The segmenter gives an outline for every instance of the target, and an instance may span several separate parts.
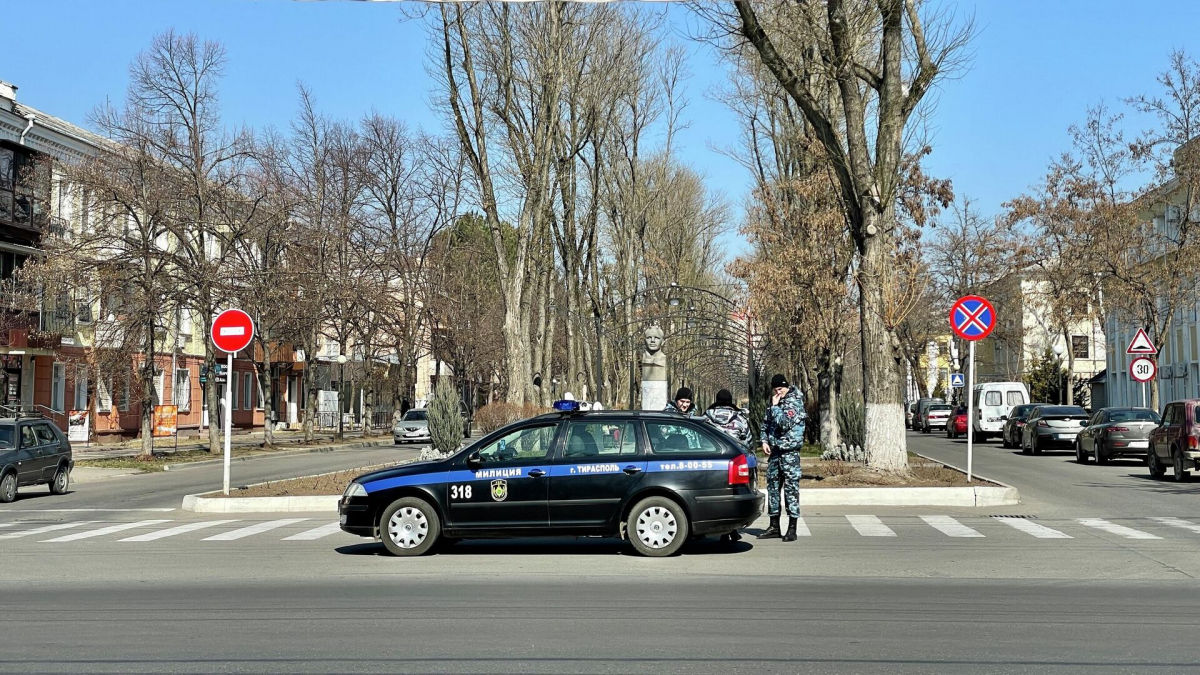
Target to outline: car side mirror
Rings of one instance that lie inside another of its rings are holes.
[[[474,470],[479,468],[482,466],[483,462],[478,451],[474,451],[467,456],[466,463],[469,468]]]

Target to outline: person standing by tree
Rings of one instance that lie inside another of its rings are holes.
[[[770,520],[769,526],[758,538],[777,538],[781,536],[780,523],[781,508],[780,495],[781,488],[789,517],[789,526],[786,534],[782,536],[784,542],[796,541],[799,515],[799,481],[801,477],[800,449],[803,445],[806,415],[803,397],[797,387],[791,386],[783,374],[775,374],[771,380],[771,406],[767,409],[761,428],[762,451],[768,456],[767,475],[768,513]]]

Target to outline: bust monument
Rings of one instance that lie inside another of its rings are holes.
[[[642,379],[642,410],[661,410],[667,405],[667,365],[666,356],[662,349],[664,341],[664,334],[662,328],[655,325],[647,328],[644,333],[645,349],[641,357]]]

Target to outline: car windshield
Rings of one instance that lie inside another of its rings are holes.
[[[5,446],[14,447],[14,427],[11,425],[0,425],[0,446]]]
[[[1072,417],[1083,418],[1087,418],[1087,414],[1082,408],[1074,406],[1048,406],[1042,408],[1040,416],[1044,418],[1049,417],[1063,417],[1068,418]]]
[[[423,409],[413,409],[415,410],[410,410],[404,415],[403,420],[406,421],[427,421],[427,411]]]
[[[1148,410],[1115,410],[1110,412],[1110,422],[1149,422],[1158,423],[1160,420],[1158,415],[1154,411]]]

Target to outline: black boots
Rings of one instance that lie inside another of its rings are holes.
[[[789,517],[789,526],[786,534],[782,537],[782,541],[787,542],[794,542],[797,538],[797,529],[798,519],[796,518]]]
[[[780,523],[780,516],[776,515],[770,517],[770,523],[768,528],[758,535],[758,539],[778,538],[782,535],[779,527]]]

